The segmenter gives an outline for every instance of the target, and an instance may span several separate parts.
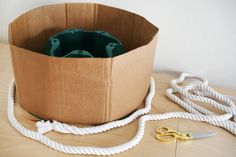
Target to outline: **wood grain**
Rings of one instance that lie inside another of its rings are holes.
[[[224,157],[222,156],[233,157],[236,153],[236,138],[225,130],[209,125],[205,123],[179,119],[172,119],[163,121],[149,122],[147,123],[144,136],[140,144],[130,150],[120,154],[114,155],[115,156],[144,156],[155,157],[159,156],[172,157],[194,157],[205,156]],[[7,117],[7,91],[9,83],[13,76],[11,67],[9,47],[5,44],[0,44],[0,121],[0,156],[6,156],[11,157],[19,156],[30,157],[34,154],[34,157],[41,156],[55,156],[59,157],[72,156],[81,156],[79,155],[70,155],[58,152],[45,146],[40,143],[27,138],[21,135],[10,126]],[[114,146],[126,142],[134,136],[137,130],[137,119],[136,121],[124,127],[112,130],[104,133],[92,135],[82,136],[65,135],[52,132],[48,133],[47,136],[65,144],[76,145],[101,146]],[[158,126],[167,126],[180,131],[216,131],[218,135],[207,139],[187,141],[185,142],[181,141],[166,143],[159,142],[155,138],[155,128]],[[168,88],[170,80],[177,77],[178,75],[171,73],[158,73],[153,75],[155,79],[157,91],[153,101],[152,113],[163,113],[173,111],[183,110],[165,97],[165,90]],[[26,127],[35,130],[35,121],[37,119],[25,111],[16,103],[16,118]],[[216,89],[222,92],[233,95],[236,95],[236,91],[220,88]]]

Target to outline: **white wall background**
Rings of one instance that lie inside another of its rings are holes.
[[[236,89],[236,0],[152,0],[82,0],[68,0],[70,1],[61,0],[0,0],[0,42],[7,42],[7,29],[8,23],[24,12],[25,12],[39,6],[48,4],[66,2],[96,2],[128,10],[139,14],[147,18],[154,24],[160,28],[159,38],[157,52],[155,59],[154,70],[157,71],[166,71],[191,72],[205,77],[209,79],[210,83],[219,86]]]

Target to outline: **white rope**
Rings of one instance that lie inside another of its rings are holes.
[[[166,91],[166,95],[172,100],[191,113],[183,112],[173,112],[162,114],[150,114],[146,115],[151,109],[152,98],[154,97],[155,91],[155,84],[153,78],[151,78],[149,92],[145,102],[145,107],[136,111],[128,117],[121,120],[114,121],[103,125],[86,128],[81,128],[56,121],[51,122],[49,121],[40,121],[36,123],[37,132],[28,129],[21,125],[16,119],[14,113],[14,100],[15,84],[13,79],[10,85],[8,95],[8,119],[12,126],[20,133],[25,136],[38,141],[54,149],[65,153],[76,154],[103,155],[110,155],[123,152],[137,145],[141,140],[144,134],[145,124],[148,121],[152,121],[163,120],[173,118],[182,118],[186,119],[206,122],[216,126],[222,127],[234,135],[236,135],[236,125],[235,120],[236,114],[235,97],[223,95],[208,86],[207,80],[201,78],[187,73],[182,73],[179,79],[171,81],[171,88]],[[63,133],[69,133],[77,135],[82,135],[99,133],[128,124],[140,116],[138,130],[135,136],[128,142],[116,146],[108,147],[100,147],[78,146],[68,146],[52,140],[42,134],[52,130]],[[225,112],[223,115],[218,115],[194,103],[193,101],[203,102],[207,103],[216,108]],[[178,86],[182,82],[186,79],[192,79],[190,83],[186,86]],[[182,96],[178,98],[174,93],[178,93]],[[229,120],[234,116],[234,121]]]

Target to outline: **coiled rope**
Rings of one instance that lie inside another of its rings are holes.
[[[147,114],[151,109],[151,105],[155,92],[155,84],[153,78],[151,78],[149,92],[145,102],[145,107],[136,111],[126,118],[107,123],[103,125],[85,128],[81,128],[56,121],[51,122],[49,121],[40,121],[36,122],[37,132],[27,129],[18,122],[14,114],[14,101],[15,85],[14,80],[10,83],[8,94],[8,119],[12,126],[20,133],[25,136],[38,141],[54,149],[65,153],[76,154],[101,155],[110,155],[120,153],[132,148],[140,142],[144,134],[145,124],[148,121],[152,121],[163,120],[173,118],[180,118],[205,122],[221,127],[233,134],[236,135],[236,98],[232,96],[227,96],[217,92],[209,86],[207,80],[188,73],[182,73],[178,79],[171,81],[171,88],[166,91],[166,95],[172,100],[188,111],[189,112],[171,112],[163,114]],[[93,134],[102,132],[129,124],[138,117],[140,117],[138,130],[135,136],[130,141],[116,146],[108,147],[70,146],[68,146],[50,139],[43,134],[49,131],[55,131],[63,133],[69,133],[77,135],[82,135]],[[226,113],[222,115],[218,115],[194,103],[193,101],[208,103],[210,105]],[[178,86],[187,79],[191,79],[188,85],[184,86]],[[176,97],[175,93],[179,93],[180,97]],[[231,120],[232,116],[234,120]]]

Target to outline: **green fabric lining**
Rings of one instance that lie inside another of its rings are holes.
[[[105,58],[114,57],[124,53],[124,49],[123,45],[118,39],[107,32],[101,31],[87,31],[79,29],[69,29],[62,32],[60,32],[49,38],[47,43],[43,50],[44,54],[48,55],[49,56],[60,57],[81,58],[91,58],[96,57]]]

